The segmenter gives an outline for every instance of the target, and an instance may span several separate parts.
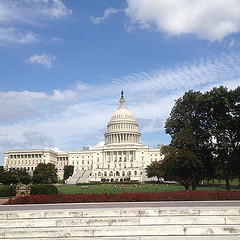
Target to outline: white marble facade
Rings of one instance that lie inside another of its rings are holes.
[[[105,144],[101,147],[95,147],[90,149],[86,147],[79,151],[64,152],[56,152],[50,149],[32,150],[13,150],[5,152],[4,165],[5,168],[26,168],[31,174],[39,162],[50,163],[55,164],[58,169],[59,178],[63,178],[63,169],[65,165],[74,165],[74,173],[88,172],[87,182],[92,181],[100,181],[104,179],[107,181],[113,181],[134,180],[143,181],[146,179],[145,168],[153,161],[159,161],[163,159],[163,156],[161,152],[161,145],[157,148],[150,148],[141,144],[141,134],[138,129],[138,125],[133,114],[125,107],[125,100],[122,92],[120,100],[120,106],[113,114],[107,126],[107,131],[105,134]]]

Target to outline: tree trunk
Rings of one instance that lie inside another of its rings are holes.
[[[226,186],[227,191],[230,191],[230,182],[228,177],[225,178]]]
[[[183,184],[184,187],[187,192],[189,190],[189,186],[191,185],[188,184]]]
[[[192,190],[195,191],[197,187],[196,183],[194,181],[192,184]]]

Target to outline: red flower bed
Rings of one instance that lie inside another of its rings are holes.
[[[99,194],[91,193],[93,194],[66,194],[44,195],[30,195],[13,199],[5,203],[6,205],[13,204],[40,204],[63,203],[74,203],[97,202],[136,202],[159,201],[203,201],[226,200],[240,200],[240,192],[234,191],[201,191],[203,190],[195,191],[187,191],[184,190],[180,191],[175,191],[156,193],[150,193],[152,192],[144,193],[131,193],[109,194],[105,193]]]

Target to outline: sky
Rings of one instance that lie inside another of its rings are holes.
[[[127,107],[135,116],[142,134],[142,144],[152,147],[162,144],[169,144],[171,139],[165,132],[164,125],[176,100],[189,90],[205,92],[222,85],[232,90],[240,85],[240,0],[88,0],[0,0],[0,166],[4,161],[4,151],[9,150],[54,148],[59,151],[81,150],[83,146],[94,146],[103,141],[107,125],[114,111],[118,108],[121,89],[123,89]]]

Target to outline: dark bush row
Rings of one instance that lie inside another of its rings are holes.
[[[58,192],[58,190],[56,186],[55,185],[51,185],[45,184],[43,185],[32,185],[31,188],[31,195],[50,195],[57,194]]]
[[[16,194],[16,186],[12,186],[12,187],[8,185],[0,185],[0,197],[10,197],[10,195],[15,196]]]
[[[51,195],[59,193],[57,187],[53,185],[49,185],[45,184],[46,185],[32,185],[31,188],[31,195]],[[16,185],[13,185],[12,187],[8,185],[0,185],[0,197],[10,197],[10,195],[15,196],[16,194]]]

